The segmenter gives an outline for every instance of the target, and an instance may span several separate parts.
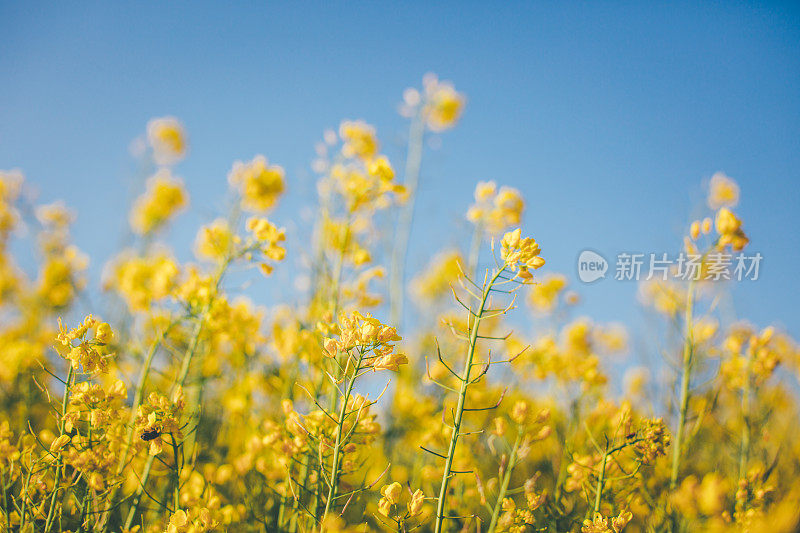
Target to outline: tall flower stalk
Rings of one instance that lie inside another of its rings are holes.
[[[390,283],[390,324],[402,325],[405,291],[405,274],[410,236],[413,224],[415,207],[418,190],[425,135],[426,130],[440,132],[453,127],[463,111],[465,99],[449,82],[440,82],[434,74],[426,74],[423,80],[423,92],[410,88],[404,92],[404,102],[401,107],[401,114],[411,118],[409,129],[408,147],[403,185],[406,189],[406,202],[400,209],[394,240],[391,262]]]
[[[406,202],[401,207],[392,252],[390,282],[390,323],[399,324],[403,315],[405,278],[405,268],[407,260],[408,244],[412,228],[422,159],[425,128],[422,109],[418,109],[412,119],[409,132],[408,149],[405,171]]]
[[[439,360],[455,379],[459,387],[457,391],[458,398],[456,407],[452,414],[453,420],[449,443],[446,455],[434,454],[445,460],[437,504],[436,519],[434,529],[435,533],[440,533],[444,528],[444,521],[448,519],[446,506],[448,487],[453,476],[464,472],[454,471],[453,465],[460,436],[467,434],[462,432],[463,417],[465,412],[492,409],[498,406],[502,398],[494,406],[479,408],[468,408],[466,404],[469,387],[485,376],[492,364],[511,361],[491,361],[490,357],[484,362],[476,360],[476,352],[479,339],[492,338],[479,335],[482,321],[488,318],[505,314],[513,308],[515,299],[503,308],[493,309],[487,307],[490,297],[494,293],[513,293],[531,277],[530,271],[544,265],[544,260],[539,257],[540,250],[538,244],[531,238],[521,238],[521,233],[519,229],[513,232],[507,233],[502,240],[501,263],[497,263],[491,274],[487,271],[483,284],[479,286],[465,274],[464,278],[471,286],[462,283],[464,289],[473,298],[474,303],[467,305],[454,293],[456,301],[467,311],[469,330],[466,338],[468,345],[461,373],[456,373],[445,361],[439,352]],[[499,288],[510,283],[515,285],[512,289],[506,290]],[[482,367],[478,372],[472,373],[476,366]],[[444,385],[440,385],[449,390],[453,389]],[[472,289],[478,289],[479,293],[474,293]]]

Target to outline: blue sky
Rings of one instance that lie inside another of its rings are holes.
[[[742,188],[741,215],[754,250],[764,255],[760,280],[733,287],[736,313],[760,325],[777,322],[799,337],[800,251],[800,10],[797,5],[770,3],[523,2],[292,3],[116,2],[2,3],[0,10],[0,168],[20,167],[46,200],[62,199],[79,212],[74,238],[91,255],[94,278],[119,244],[127,220],[124,210],[137,169],[127,148],[152,116],[175,115],[187,125],[192,153],[175,170],[188,184],[194,209],[172,230],[172,241],[185,258],[197,225],[215,216],[231,162],[261,153],[286,168],[290,192],[273,217],[299,237],[302,207],[311,205],[313,147],[324,131],[346,118],[362,118],[374,124],[391,159],[402,168],[405,121],[395,113],[404,87],[419,85],[423,73],[433,70],[468,96],[467,110],[457,128],[441,135],[442,149],[426,152],[410,266],[415,271],[442,245],[468,242],[464,216],[476,181],[489,179],[521,189],[527,200],[524,228],[540,242],[550,268],[568,273],[574,280],[576,255],[586,247],[612,258],[620,251],[675,252],[691,216],[703,206],[702,182],[719,170],[735,178]],[[603,321],[640,322],[635,284],[607,280],[577,288],[585,299],[579,311]]]

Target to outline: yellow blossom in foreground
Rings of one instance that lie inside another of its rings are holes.
[[[248,162],[237,161],[228,175],[228,182],[238,190],[241,196],[243,209],[253,212],[262,212],[267,211],[274,207],[278,200],[285,190],[284,168],[276,165],[269,165],[268,160],[261,154]]]
[[[164,165],[169,165],[177,162],[184,158],[187,150],[187,145],[186,134],[182,125],[175,117],[163,117],[150,120],[147,126],[147,137],[148,143],[153,150],[153,157],[157,164]]]
[[[398,482],[394,482],[381,488],[381,497],[378,503],[378,510],[381,515],[399,522],[403,522],[417,516],[421,513],[424,502],[424,493],[420,490],[416,490],[412,495],[404,494],[402,485]]]
[[[24,181],[24,177],[22,173],[19,169],[14,169],[10,170],[0,170],[0,201],[5,202],[12,202],[16,200],[20,193],[22,185]]]
[[[149,442],[149,454],[154,455],[161,454],[165,443],[171,443],[172,439],[178,441],[183,438],[181,419],[185,406],[185,402],[182,388],[178,388],[171,401],[164,396],[154,392],[149,395],[147,402],[139,406],[135,427],[142,441]],[[164,441],[165,434],[171,438]]]
[[[130,216],[130,223],[133,230],[140,235],[148,234],[159,229],[188,205],[188,196],[181,180],[172,176],[169,170],[161,169],[148,180],[145,193],[136,200]]]
[[[339,323],[330,327],[331,332],[339,336],[338,340],[330,337],[324,340],[323,346],[327,355],[334,358],[341,353],[347,353],[349,357],[363,358],[362,367],[370,367],[374,370],[385,370],[397,371],[400,366],[408,363],[407,357],[403,354],[395,352],[395,342],[402,340],[395,328],[385,325],[369,314],[364,315],[356,311],[349,315],[344,314],[339,318]]]
[[[526,279],[532,277],[530,270],[534,270],[540,268],[545,264],[545,260],[539,256],[540,252],[540,247],[533,238],[521,238],[521,229],[519,228],[511,232],[505,234],[501,242],[501,257],[505,262],[506,266],[519,273],[519,276]]]
[[[61,356],[70,361],[73,369],[85,373],[106,372],[108,368],[108,362],[109,352],[106,346],[113,335],[108,324],[99,322],[92,315],[88,315],[82,324],[69,330],[64,327],[59,318],[59,332],[56,338],[55,346],[56,350]],[[92,338],[86,338],[87,333],[91,330],[96,330]]]
[[[611,518],[609,526],[609,520],[599,513],[596,513],[593,520],[586,519],[583,523],[581,530],[582,533],[618,533],[622,532],[633,517],[631,511],[623,511],[617,516]]]

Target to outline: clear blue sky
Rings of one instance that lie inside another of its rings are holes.
[[[588,246],[610,257],[620,251],[676,251],[690,215],[702,202],[701,181],[722,170],[739,181],[743,192],[739,211],[755,249],[765,256],[760,281],[735,287],[736,308],[760,326],[776,321],[800,336],[797,298],[800,292],[800,8],[790,4],[594,2],[491,3],[463,2],[231,3],[179,2],[1,2],[0,13],[0,168],[21,167],[46,201],[62,198],[80,213],[74,232],[77,243],[92,256],[95,277],[118,243],[135,166],[126,149],[152,116],[174,115],[183,120],[190,134],[191,154],[177,169],[190,188],[194,214],[184,217],[173,233],[173,243],[186,254],[198,222],[208,220],[217,208],[231,162],[261,153],[286,168],[291,193],[273,217],[293,230],[298,211],[311,202],[313,144],[342,118],[362,118],[375,124],[390,157],[401,168],[404,121],[394,112],[405,86],[418,85],[424,72],[434,71],[468,95],[468,107],[458,128],[442,135],[443,149],[426,156],[411,267],[418,268],[439,245],[468,240],[462,219],[477,180],[491,179],[521,189],[528,202],[524,227],[540,241],[549,266],[574,276],[577,253]],[[607,280],[579,288],[585,300],[581,311],[600,320],[634,323],[640,313],[633,284]]]

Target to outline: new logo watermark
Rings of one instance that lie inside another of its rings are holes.
[[[578,276],[581,281],[585,283],[591,283],[605,277],[608,267],[608,263],[605,258],[596,252],[589,250],[583,250],[578,257]]]
[[[665,281],[669,279],[685,281],[727,281],[758,280],[763,256],[759,253],[746,254],[742,253],[732,254],[718,251],[703,255],[682,252],[671,257],[666,253],[644,253],[624,252],[617,254],[613,278],[619,281],[645,281],[655,279]],[[591,283],[606,277],[606,273],[609,269],[609,263],[600,253],[587,249],[580,253],[577,260],[577,271],[579,280],[584,283]]]

